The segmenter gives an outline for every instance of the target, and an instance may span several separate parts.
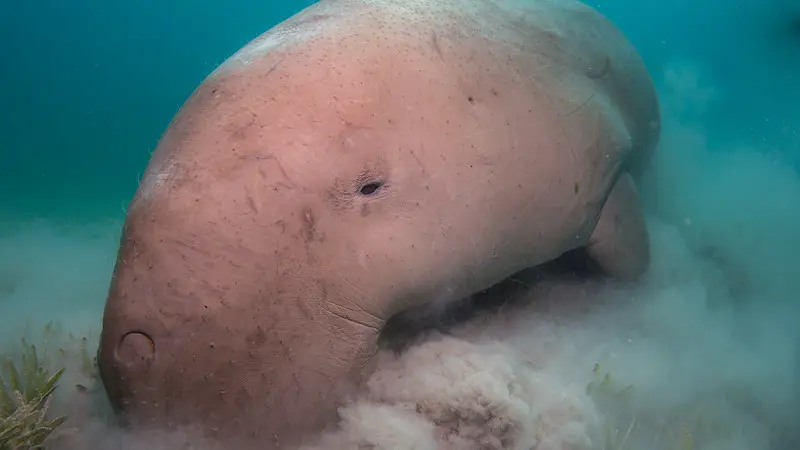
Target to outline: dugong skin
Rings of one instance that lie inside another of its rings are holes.
[[[660,135],[659,105],[649,76],[635,49],[607,19],[583,4],[570,0],[322,0],[265,33],[232,56],[203,82],[182,107],[162,137],[128,211],[104,315],[98,359],[102,380],[114,409],[133,426],[147,428],[193,424],[236,447],[285,448],[335,422],[336,408],[373,370],[378,336],[390,317],[409,308],[451,302],[483,290],[520,271],[580,248],[612,279],[634,280],[648,269],[649,245],[635,184]]]

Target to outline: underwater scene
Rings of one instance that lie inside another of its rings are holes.
[[[0,450],[69,449],[769,450],[800,450],[800,27],[800,4],[795,0],[675,0],[670,2],[607,0],[300,0],[280,2],[36,0],[3,3],[0,17]]]

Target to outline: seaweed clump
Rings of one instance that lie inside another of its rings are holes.
[[[47,416],[53,394],[64,371],[64,367],[51,374],[44,366],[38,357],[35,346],[27,343],[23,337],[22,342],[21,370],[18,370],[12,358],[7,358],[4,367],[4,373],[0,374],[0,450],[16,450],[43,449],[45,442],[54,430],[66,421],[67,416],[63,415],[52,419]]]

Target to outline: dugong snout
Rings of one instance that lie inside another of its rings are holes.
[[[241,252],[236,262],[223,258],[233,250],[210,251],[178,236],[189,231],[156,206],[129,210],[129,218],[107,300],[97,357],[100,375],[112,407],[125,424],[140,430],[188,427],[202,429],[203,437],[213,437],[237,448],[245,448],[254,441],[295,439],[331,422],[337,413],[334,403],[365,374],[377,340],[376,330],[331,319],[316,302],[324,295],[309,286],[310,276],[275,281],[260,271],[260,264],[249,258],[258,254]],[[279,292],[291,298],[304,298],[305,302],[284,302],[275,295]],[[213,242],[226,242],[226,236],[203,237]],[[202,227],[190,227],[196,233],[203,234]]]

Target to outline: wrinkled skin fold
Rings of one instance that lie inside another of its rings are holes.
[[[636,190],[637,179],[659,137],[660,118],[653,84],[636,52],[616,28],[594,10],[571,0],[323,0],[263,34],[231,57],[198,87],[165,131],[129,208],[105,311],[98,359],[102,380],[114,409],[132,426],[141,428],[192,425],[236,448],[289,448],[336,422],[336,409],[372,372],[379,334],[391,317],[409,309],[446,304],[481,291],[522,270],[550,261],[569,251],[582,248],[611,279],[634,280],[648,269],[649,245]]]

